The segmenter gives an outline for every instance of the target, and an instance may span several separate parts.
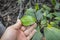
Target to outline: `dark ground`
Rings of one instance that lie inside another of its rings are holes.
[[[14,24],[16,21],[18,14],[19,10],[19,6],[17,4],[17,0],[0,0],[0,38],[4,32],[6,28],[4,28]]]
[[[19,9],[19,6],[17,4],[17,0],[1,0],[0,3],[0,20],[3,24],[5,27],[6,27],[15,23],[16,21]]]

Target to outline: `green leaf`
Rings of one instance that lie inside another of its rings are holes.
[[[36,11],[39,10],[39,6],[37,2],[35,5],[35,9]]]
[[[55,7],[56,3],[56,0],[51,0],[51,2]]]
[[[55,6],[55,9],[58,10],[60,6],[60,3],[57,2]]]
[[[42,21],[41,19],[41,24],[44,25],[46,24],[46,20],[44,18]]]
[[[43,16],[43,14],[41,10],[38,10],[36,14],[37,20],[40,21],[40,20]]]
[[[53,26],[49,24],[48,25],[47,23],[47,27],[50,28]]]
[[[59,29],[60,27],[58,25],[59,21],[55,20],[57,21],[54,21],[50,22],[50,25],[53,27],[55,27]]]
[[[33,17],[28,15],[24,15],[21,19],[22,24],[25,26],[29,26],[35,23],[36,21],[37,20]]]
[[[60,20],[60,17],[55,17],[55,19]]]
[[[59,17],[60,17],[60,12],[56,12],[52,14],[56,16]]]
[[[50,11],[52,9],[46,5],[43,5],[43,8],[46,10]]]
[[[49,12],[48,10],[45,10],[43,15],[44,15],[46,18]]]
[[[37,31],[33,37],[32,40],[41,40],[42,38],[42,34],[40,32],[40,28],[38,26],[36,29]]]
[[[53,17],[52,13],[51,13],[46,16],[51,19]]]
[[[29,15],[35,17],[35,10],[31,8],[30,8],[25,11],[25,15]]]
[[[52,27],[51,28],[45,27],[44,32],[46,39],[47,40],[60,40],[60,30],[56,28]]]

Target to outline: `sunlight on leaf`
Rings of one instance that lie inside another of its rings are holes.
[[[35,5],[36,12],[38,9],[39,11],[39,6],[37,2]]]

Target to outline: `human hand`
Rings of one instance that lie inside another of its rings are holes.
[[[22,25],[20,20],[17,20],[17,23],[7,28],[5,32],[1,38],[1,40],[30,40],[35,33],[37,31],[33,28],[36,28],[36,23],[31,26],[32,27],[27,27],[27,28],[23,26]]]

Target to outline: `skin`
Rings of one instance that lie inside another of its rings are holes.
[[[36,27],[36,23],[31,26],[26,28],[27,27],[22,26],[22,24],[20,20],[18,19],[16,23],[17,24],[11,25],[13,26],[8,27],[1,38],[1,40],[30,40],[32,38],[36,31],[35,29]]]

